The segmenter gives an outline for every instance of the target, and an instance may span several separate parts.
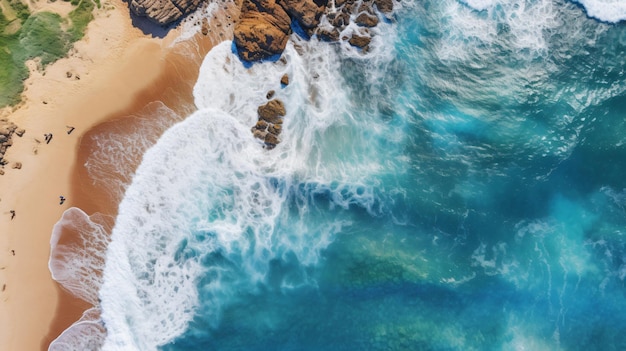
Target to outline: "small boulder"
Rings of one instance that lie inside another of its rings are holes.
[[[355,34],[353,34],[348,40],[350,44],[354,46],[362,49],[369,45],[372,39],[368,36],[363,36]]]
[[[276,145],[280,143],[280,139],[275,135],[271,133],[267,133],[265,136],[265,140],[264,138],[265,143],[272,145]]]
[[[393,10],[393,0],[374,0],[374,2],[379,11],[383,13],[388,14],[392,12]]]
[[[268,132],[273,134],[278,135],[280,134],[282,130],[282,126],[279,124],[273,124],[268,126]]]
[[[274,99],[259,107],[257,111],[259,115],[260,119],[262,119],[270,123],[278,124],[282,124],[282,116],[285,116],[286,112],[284,104],[281,100]]]
[[[289,83],[289,78],[287,74],[284,74],[281,78],[280,83],[282,84],[280,85],[287,86]]]
[[[355,18],[355,22],[358,26],[365,27],[374,27],[378,24],[379,20],[377,16],[370,14],[366,12],[363,12]]]
[[[267,131],[258,130],[254,130],[253,135],[256,138],[263,140],[265,140],[265,138],[268,133]]]
[[[339,40],[340,31],[336,28],[333,28],[329,30],[324,28],[318,28],[317,32],[316,33],[319,38],[324,41],[333,42],[335,42]]]
[[[22,167],[22,163],[20,162],[15,162],[12,166],[13,169],[21,169]]]

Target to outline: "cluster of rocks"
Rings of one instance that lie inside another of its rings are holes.
[[[371,39],[371,33],[369,29],[377,26],[380,20],[375,8],[388,20],[393,11],[393,0],[364,0],[359,3],[355,0],[334,0],[334,7],[328,7],[325,15],[326,21],[318,27],[314,33],[321,39],[327,41],[337,41],[342,40],[347,41],[352,45],[368,52]],[[352,21],[359,29],[350,36],[341,36],[341,33],[349,26]]]
[[[264,0],[243,0],[240,18],[234,29],[234,42],[237,48],[239,56],[246,61],[258,61],[280,55],[284,50],[293,28],[301,28],[303,35],[310,37],[316,35],[321,39],[327,41],[347,41],[352,45],[367,51],[371,40],[371,34],[369,29],[379,24],[379,18],[376,9],[387,18],[393,12],[393,0],[330,0]],[[358,30],[352,31],[350,35],[341,36],[342,32],[349,26],[352,21],[357,25]]]
[[[5,118],[0,119],[0,166],[4,166],[9,163],[4,157],[7,150],[13,143],[12,138],[14,134],[20,137],[24,136],[25,130],[19,128],[12,122]],[[21,168],[21,163],[17,162],[12,166],[17,169]],[[4,172],[0,167],[0,175],[4,174]]]
[[[374,27],[380,22],[378,12],[387,18],[393,11],[393,0],[236,0],[236,4],[240,7],[240,14],[234,29],[233,40],[241,59],[249,62],[258,61],[279,56],[284,50],[294,27],[302,30],[297,33],[310,37],[316,35],[324,41],[347,41],[352,45],[367,51],[371,40],[370,28]],[[157,24],[165,25],[177,20],[198,8],[204,0],[129,0],[130,8],[137,16],[144,16]],[[202,33],[207,35],[209,31],[208,20],[202,20]],[[353,21],[359,29],[347,31],[345,36],[341,34]]]
[[[283,118],[286,114],[286,110],[283,102],[278,99],[273,99],[275,92],[272,90],[268,92],[266,96],[269,101],[265,104],[258,107],[257,111],[258,115],[258,120],[251,130],[253,136],[263,141],[267,149],[273,149],[280,141],[279,136],[282,130]],[[281,84],[283,87],[289,84],[289,80],[288,75],[284,74],[281,79]]]

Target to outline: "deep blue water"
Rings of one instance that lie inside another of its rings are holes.
[[[247,72],[225,44],[213,50],[205,61],[195,93],[198,112],[170,130],[147,154],[123,201],[113,234],[101,294],[103,319],[110,335],[104,349],[226,350],[626,350],[626,246],[626,83],[626,24],[607,24],[587,16],[583,8],[567,1],[403,1],[393,22],[383,25],[377,36],[379,51],[363,56],[348,47],[310,41],[301,43],[303,56],[290,46],[285,54],[289,64],[264,63]],[[265,150],[248,133],[256,118],[254,111],[274,86],[287,108],[282,143],[272,151]],[[282,90],[277,83],[284,72],[289,72],[291,84]]]

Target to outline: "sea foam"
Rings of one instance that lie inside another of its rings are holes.
[[[626,20],[626,2],[619,0],[573,0],[576,2],[580,3],[585,9],[588,15],[601,21],[615,23]]]
[[[380,171],[384,161],[374,145],[363,138],[320,141],[320,134],[352,132],[348,125],[365,134],[382,133],[380,120],[367,124],[354,118],[351,112],[352,106],[341,76],[339,53],[334,47],[316,41],[304,42],[294,38],[283,55],[287,62],[261,63],[246,69],[232,52],[230,42],[225,42],[212,49],[205,59],[194,92],[197,112],[165,132],[154,147],[148,150],[122,200],[108,250],[103,284],[100,292],[103,319],[108,333],[102,350],[152,350],[169,342],[184,331],[201,306],[203,318],[213,325],[219,322],[220,311],[236,291],[253,291],[267,279],[272,259],[290,256],[304,266],[316,265],[319,253],[348,222],[340,220],[319,221],[312,201],[319,195],[342,207],[359,206],[376,213],[376,196],[368,179]],[[256,123],[258,106],[266,102],[266,93],[275,89],[276,97],[284,101],[287,112],[279,145],[269,152],[252,135],[250,128]],[[296,274],[279,284],[285,289],[307,283],[306,274]],[[290,84],[286,89],[280,86],[280,77],[289,74]],[[290,202],[297,207],[295,220],[289,217]],[[350,154],[348,164],[338,153]]]

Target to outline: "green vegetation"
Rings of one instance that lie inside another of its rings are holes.
[[[95,3],[90,0],[72,0],[71,4],[75,6],[74,10],[69,13],[68,18],[64,18],[57,14],[48,12],[30,13],[28,6],[18,0],[0,0],[0,107],[18,103],[23,89],[23,80],[28,77],[28,71],[25,65],[26,60],[38,58],[43,67],[65,56],[73,43],[81,39],[84,35],[87,25],[93,18],[93,9],[99,4],[99,0]],[[61,24],[69,22],[66,31]]]
[[[85,30],[89,22],[93,19],[93,15],[94,3],[90,0],[80,0],[75,4],[76,8],[68,15],[71,21],[71,26],[68,31],[72,43],[76,41],[81,39],[84,35]],[[73,5],[75,0],[72,0]]]

